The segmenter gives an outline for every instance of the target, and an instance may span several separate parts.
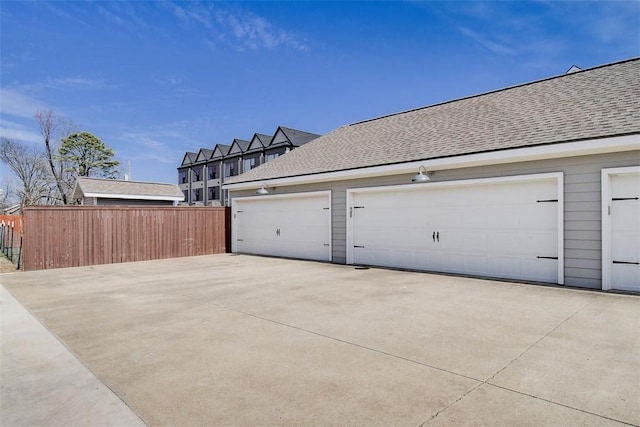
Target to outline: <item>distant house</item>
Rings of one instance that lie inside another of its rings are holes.
[[[22,209],[22,205],[20,204],[15,204],[2,210],[3,215],[21,215]]]
[[[117,180],[79,177],[76,182],[72,196],[73,199],[78,200],[80,204],[94,206],[106,205],[151,206],[172,206],[184,200],[184,194],[178,185],[171,184]]]
[[[264,134],[255,133],[251,140],[234,139],[230,145],[216,144],[213,149],[201,148],[198,153],[192,152],[186,152],[178,169],[178,183],[185,197],[184,202],[194,205],[228,205],[229,201],[227,191],[222,189],[223,183],[233,177],[251,170],[299,147],[320,136],[316,134],[290,128],[279,126],[272,136]]]

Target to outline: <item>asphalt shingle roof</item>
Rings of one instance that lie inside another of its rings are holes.
[[[389,164],[431,159],[627,134],[640,133],[640,58],[625,61],[576,72],[522,85],[343,126],[296,149],[287,154],[227,181],[227,184],[338,171]]]
[[[72,198],[82,198],[84,195],[97,194],[141,196],[166,197],[168,201],[177,198],[183,198],[183,193],[179,186],[174,184],[143,182],[117,180],[80,177],[78,177]]]
[[[234,139],[234,143],[238,143],[237,144],[243,154],[248,148],[250,144],[250,141],[246,140],[236,139]]]
[[[198,153],[190,152],[186,152],[182,162],[181,166],[185,166],[191,164],[195,162],[197,157]]]
[[[280,126],[279,128],[285,135],[288,139],[291,144],[295,146],[300,146],[305,144],[321,136],[320,135],[312,133],[286,127]]]
[[[213,150],[211,149],[201,148],[200,150],[205,158],[205,159],[209,159],[213,153]]]

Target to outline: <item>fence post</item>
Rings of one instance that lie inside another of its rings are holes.
[[[23,236],[21,236],[20,239],[20,249],[18,255],[17,269],[20,270],[20,267],[23,244]]]
[[[12,227],[11,232],[11,245],[10,250],[11,254],[10,258],[11,262],[13,262],[14,250],[14,231]]]

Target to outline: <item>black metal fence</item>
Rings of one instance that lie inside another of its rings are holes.
[[[12,222],[6,223],[3,221],[0,225],[0,250],[4,256],[5,256],[20,269],[21,268],[22,254],[22,248],[23,238],[20,227]]]

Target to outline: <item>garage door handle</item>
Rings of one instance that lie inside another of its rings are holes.
[[[613,263],[614,264],[627,264],[636,265],[640,265],[640,262],[634,262],[622,261],[618,261],[614,260]]]
[[[549,259],[558,260],[558,257],[544,256],[537,256],[538,259]]]
[[[432,237],[433,241],[436,242],[436,241],[439,242],[439,232],[435,232],[434,230]]]

